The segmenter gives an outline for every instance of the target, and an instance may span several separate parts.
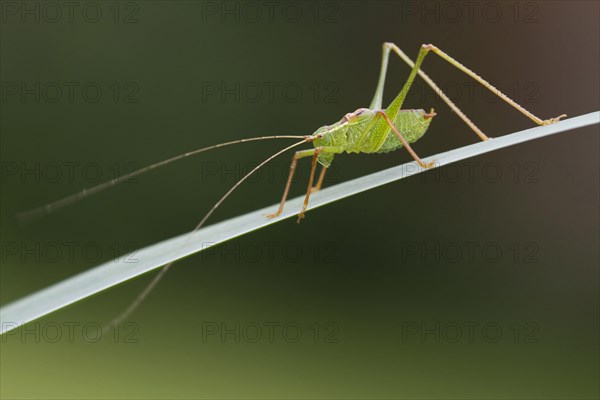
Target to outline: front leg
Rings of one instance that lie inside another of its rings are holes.
[[[274,213],[267,215],[267,218],[271,219],[279,216],[282,212],[289,192],[296,168],[297,162],[298,159],[307,157],[312,156],[316,149],[310,149],[308,150],[297,151],[294,155],[290,166],[290,170],[282,198],[278,210]]]
[[[321,186],[326,169],[325,167],[319,178],[316,188],[312,187],[314,176],[319,154],[330,153],[340,153],[339,149],[335,147],[321,146],[313,149],[298,151],[294,154],[290,168],[290,172],[278,210],[274,213],[266,215],[269,218],[274,218],[279,216],[282,212],[289,192],[296,168],[298,158],[299,159],[312,156],[313,161],[312,162],[311,171],[308,188],[303,207],[299,215],[298,223],[304,217],[304,213],[306,210],[311,192],[319,190]]]

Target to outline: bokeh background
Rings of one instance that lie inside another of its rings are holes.
[[[138,311],[116,333],[97,339],[95,328],[118,315],[151,279],[151,273],[69,307],[1,337],[1,397],[15,398],[599,398],[598,127],[594,126],[523,144],[379,188],[310,212],[302,224],[287,220],[178,262]],[[242,2],[190,1],[78,2],[70,10],[60,3],[2,1],[1,39],[2,238],[1,301],[3,305],[131,250],[189,231],[241,174],[285,144],[273,141],[244,144],[188,159],[112,189],[25,227],[16,223],[15,213],[61,198],[118,174],[195,148],[256,135],[307,134],[357,108],[369,105],[378,78],[382,42],[393,41],[414,57],[422,43],[434,43],[543,118],[580,115],[599,109],[599,4],[594,1],[415,2],[411,1]],[[533,126],[530,120],[496,100],[433,54],[423,67],[489,136],[499,136]],[[423,84],[417,83],[405,105],[409,108],[436,108],[438,114],[427,135],[413,147],[423,157],[478,141],[476,137]],[[237,191],[214,215],[212,223],[279,201],[291,155],[283,156]],[[411,160],[406,152],[337,156],[327,186]],[[391,55],[384,104],[400,90],[409,68]],[[302,163],[291,195],[304,193],[309,162]]]

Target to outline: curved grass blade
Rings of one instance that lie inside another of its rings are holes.
[[[21,325],[44,316],[99,292],[172,262],[210,247],[296,215],[302,204],[304,195],[289,201],[281,216],[275,219],[268,219],[264,216],[275,209],[277,204],[203,228],[194,233],[191,237],[186,233],[144,248],[136,253],[137,263],[129,263],[122,259],[105,263],[88,271],[67,279],[0,308],[0,334],[10,331]],[[600,123],[600,111],[598,111],[549,125],[537,127],[470,145],[433,156],[425,158],[425,162],[435,160],[435,168],[527,141],[583,127]],[[323,189],[313,195],[310,208],[316,208],[370,189],[414,175],[424,171],[416,162],[411,162]]]

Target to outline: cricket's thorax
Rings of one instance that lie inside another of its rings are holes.
[[[335,153],[383,153],[395,150],[403,146],[401,141],[382,116],[377,111],[363,108],[348,114],[335,124],[319,128],[314,134],[322,134],[323,138],[315,139],[313,143],[315,147],[321,146],[331,150],[320,153],[319,162],[328,168]],[[408,143],[413,143],[423,136],[427,130],[431,121],[432,114],[427,114],[423,109],[418,110],[400,110],[394,115],[388,115],[398,130]]]

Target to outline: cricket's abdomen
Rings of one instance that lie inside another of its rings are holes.
[[[414,143],[426,133],[434,113],[432,112],[428,114],[424,110],[420,109],[418,110],[400,110],[394,118],[390,116],[399,132],[400,132],[408,143]],[[388,125],[388,131],[384,141],[376,152],[377,153],[386,153],[403,147],[401,140]]]
[[[329,168],[335,154],[344,152],[349,153],[384,153],[403,147],[402,142],[380,114],[376,110],[360,109],[346,116],[336,124],[319,128],[314,134],[324,133],[322,138],[314,140],[314,146],[328,149],[328,151],[322,151],[318,159],[319,163]],[[408,143],[414,142],[424,135],[431,120],[431,114],[426,114],[424,110],[401,110],[395,115],[388,115]]]

